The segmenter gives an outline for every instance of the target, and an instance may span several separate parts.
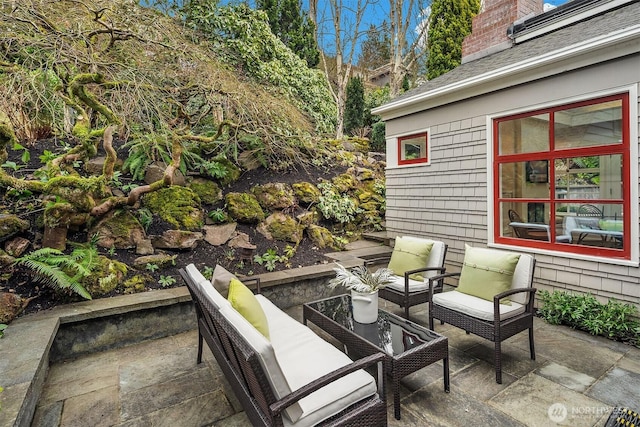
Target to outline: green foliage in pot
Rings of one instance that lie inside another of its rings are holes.
[[[371,293],[380,289],[393,282],[394,273],[389,268],[381,268],[372,273],[366,266],[359,266],[349,269],[346,268],[340,264],[336,263],[337,267],[333,269],[336,273],[336,277],[330,280],[329,285],[332,289],[338,286],[342,286],[350,290],[365,293]]]

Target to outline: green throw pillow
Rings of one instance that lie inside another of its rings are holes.
[[[521,254],[506,253],[480,248],[474,248],[465,244],[465,255],[458,287],[457,291],[478,297],[489,301],[493,301],[493,297],[498,294],[511,289],[514,272]],[[504,298],[499,302],[502,304],[511,305],[509,298]]]
[[[599,223],[600,229],[608,231],[615,231],[622,232],[623,230],[623,221],[621,220],[599,220]]]
[[[426,267],[430,252],[433,246],[433,242],[427,241],[421,239],[405,237],[396,237],[395,245],[391,257],[388,267],[398,276],[403,276],[406,271],[414,270],[420,268]],[[410,276],[411,279],[421,281],[424,279],[422,274],[416,273]]]
[[[230,280],[228,298],[233,308],[237,311],[263,335],[269,340],[269,330],[266,316],[260,304],[250,289],[236,278]]]

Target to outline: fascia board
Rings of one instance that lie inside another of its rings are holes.
[[[527,82],[595,64],[631,54],[640,52],[640,24],[639,24],[557,50],[540,56],[516,63],[429,91],[388,103],[372,110],[372,114],[379,115],[385,120],[393,119],[473,97]]]

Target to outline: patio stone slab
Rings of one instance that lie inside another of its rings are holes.
[[[127,393],[121,393],[120,397],[121,403],[121,415],[123,420],[127,420],[139,417],[163,408],[175,405],[184,400],[190,399],[207,393],[221,389],[219,382],[214,379],[211,374],[206,365],[201,365],[192,372],[178,377],[165,382],[161,382]]]
[[[193,398],[185,400],[175,405],[163,408],[140,417],[114,425],[120,427],[135,427],[144,426],[165,427],[188,426],[199,426],[210,425],[220,420],[225,419],[234,414],[233,410],[225,396],[220,390],[216,390]]]
[[[63,406],[63,401],[57,401],[47,406],[39,406],[34,415],[31,427],[43,427],[58,426],[60,425]]]
[[[592,341],[587,334],[572,334],[571,328],[559,326],[555,334],[537,334],[536,339],[536,353],[544,357],[571,369],[595,378],[599,378],[606,372],[613,367],[615,363],[623,357],[624,353],[620,347],[614,346],[614,350],[607,342],[600,344],[600,340]]]
[[[558,364],[551,362],[536,370],[536,373],[541,376],[564,386],[574,391],[583,392],[587,390],[596,380],[595,378]]]
[[[536,354],[536,360],[532,360],[529,349],[523,350],[516,346],[512,345],[510,340],[502,342],[502,369],[503,375],[506,373],[519,378],[524,376],[543,365],[547,359],[543,356]],[[483,340],[477,345],[465,351],[469,354],[494,366],[494,344],[487,340]],[[495,370],[494,372],[494,380],[495,378]]]
[[[638,386],[640,383],[640,374],[619,368],[614,368],[598,381],[593,386],[586,394],[590,396],[614,406],[618,406],[627,407],[636,411],[640,410],[640,390]]]
[[[495,369],[493,365],[483,361],[478,361],[477,363],[460,372],[452,378],[452,386],[462,390],[474,398],[479,400],[485,402],[492,398],[506,387],[518,379],[507,373],[503,372],[502,377],[502,384],[497,384],[495,380]]]
[[[569,389],[550,380],[532,373],[515,382],[489,401],[490,404],[528,426],[535,427],[542,427],[559,425],[577,427],[592,427],[603,413],[595,413],[597,409],[607,406],[601,402]]]
[[[160,353],[142,356],[138,359],[122,365],[120,368],[120,390],[125,393],[136,390],[173,379],[177,376],[189,372],[195,364],[196,356],[195,349],[189,349],[183,348],[171,352],[167,354]],[[169,365],[173,369],[166,369]]]
[[[620,360],[618,364],[619,367],[627,370],[633,372],[640,374],[640,351],[634,351],[635,349],[634,347],[630,347],[630,350]]]
[[[101,389],[77,396],[71,397],[65,400],[61,418],[61,425],[66,426],[80,426],[109,427],[119,422],[118,393],[118,388],[114,386]]]
[[[482,403],[457,388],[452,388],[450,393],[441,393],[437,384],[432,384],[415,392],[402,400],[403,408],[407,408],[418,417],[420,422],[416,425],[471,426],[499,426],[504,427],[525,425],[498,409]],[[392,419],[392,412],[388,417]]]

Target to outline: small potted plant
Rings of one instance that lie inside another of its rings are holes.
[[[336,273],[336,277],[330,280],[329,285],[332,289],[338,286],[343,286],[351,291],[351,295],[353,310],[353,316],[354,320],[360,323],[372,323],[376,321],[378,316],[378,290],[395,281],[393,271],[387,268],[381,268],[372,273],[366,266],[359,266],[349,269],[337,263],[337,267],[333,269]]]

